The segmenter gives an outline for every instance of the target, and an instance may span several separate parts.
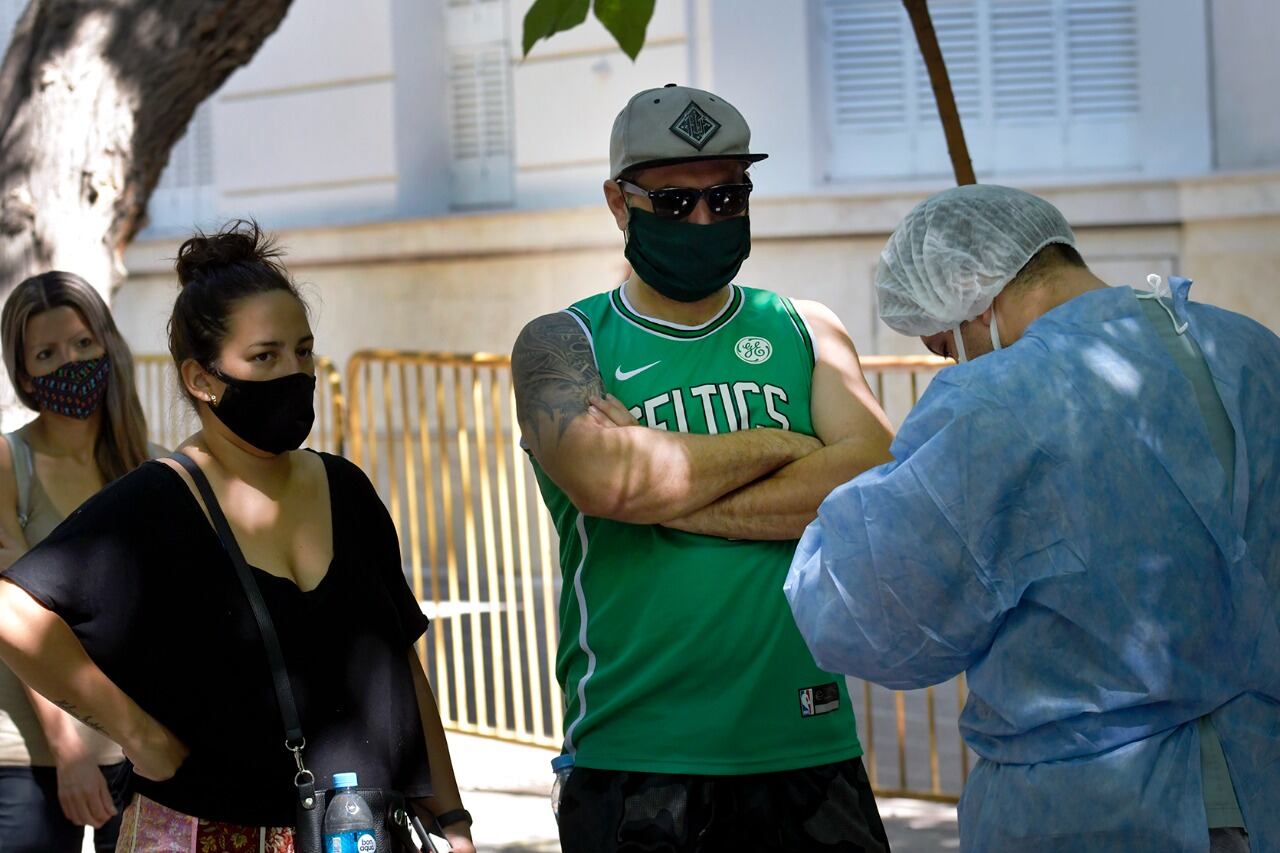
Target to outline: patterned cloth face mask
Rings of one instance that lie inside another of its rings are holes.
[[[49,374],[31,378],[33,388],[31,393],[42,410],[63,416],[85,421],[98,410],[107,390],[111,367],[109,356],[104,355],[95,359],[68,362]]]

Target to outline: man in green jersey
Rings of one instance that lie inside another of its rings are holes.
[[[564,578],[557,674],[566,696],[565,751],[575,763],[560,799],[560,834],[565,853],[742,849],[887,851],[884,831],[863,769],[852,709],[842,678],[818,669],[796,628],[781,588],[798,538],[830,490],[889,458],[890,428],[862,375],[853,345],[838,319],[827,308],[732,283],[750,248],[747,165],[766,156],[749,152],[749,127],[736,109],[713,93],[673,85],[636,94],[615,121],[605,196],[625,240],[632,275],[621,286],[530,322],[514,345],[513,368],[520,425],[546,503],[559,531]]]

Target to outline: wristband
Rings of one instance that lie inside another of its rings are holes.
[[[473,822],[470,812],[463,808],[458,808],[441,814],[436,817],[437,826],[442,830],[447,826],[465,821],[469,827]]]

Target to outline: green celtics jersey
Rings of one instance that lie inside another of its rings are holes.
[[[765,773],[835,762],[862,754],[843,678],[818,669],[799,634],[782,590],[796,542],[735,541],[584,516],[535,463],[539,484],[558,531],[563,579],[557,673],[566,697],[565,744],[580,766],[599,769],[716,775]],[[707,323],[694,327],[665,323],[636,313],[620,289],[583,300],[568,309],[589,335],[605,387],[648,427],[706,434],[760,427],[787,429],[812,435],[809,405],[815,346],[804,322],[788,300],[770,292],[731,286],[727,306]]]

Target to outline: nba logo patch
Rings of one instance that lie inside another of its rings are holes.
[[[800,689],[799,693],[800,713],[802,717],[811,717],[826,714],[838,710],[839,706],[839,692],[836,682],[823,685]]]

